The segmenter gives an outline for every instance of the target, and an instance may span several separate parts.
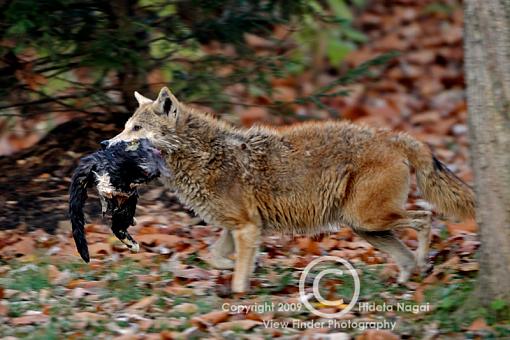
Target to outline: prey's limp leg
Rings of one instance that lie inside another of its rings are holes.
[[[114,232],[115,236],[133,252],[139,252],[139,245],[126,230],[115,230]]]

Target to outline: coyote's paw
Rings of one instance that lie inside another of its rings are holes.
[[[411,275],[411,271],[401,270],[397,279],[397,283],[402,284],[406,283],[409,279]]]
[[[423,277],[431,273],[431,272],[433,268],[433,264],[429,262],[426,260],[420,261],[419,259],[417,266],[418,269],[421,276]]]
[[[227,258],[221,257],[211,257],[208,261],[210,265],[217,269],[233,269],[235,264],[233,260]]]
[[[420,254],[416,254],[417,260],[417,267],[420,272],[422,272],[428,268],[429,266],[429,264],[426,258],[420,256]]]
[[[235,278],[232,282],[232,292],[235,293],[246,293],[249,289],[249,282],[248,282],[244,280],[235,280]]]
[[[415,258],[413,259],[400,264],[399,267],[399,275],[397,278],[397,283],[402,284],[406,283],[410,278],[413,273],[417,267]]]

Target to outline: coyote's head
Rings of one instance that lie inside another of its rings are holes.
[[[183,107],[182,105],[167,87],[163,87],[160,91],[157,100],[151,100],[136,92],[134,94],[139,104],[138,108],[130,119],[126,122],[124,130],[119,134],[111,139],[102,142],[103,147],[107,147],[115,144],[121,141],[130,141],[145,138],[158,148],[170,151],[176,147],[175,133],[175,129],[179,114]]]

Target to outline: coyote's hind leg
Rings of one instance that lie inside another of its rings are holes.
[[[212,245],[211,250],[211,258],[209,261],[212,266],[218,269],[230,269],[234,268],[234,261],[228,258],[234,251],[234,240],[231,231],[225,228],[222,231],[220,236],[216,242]]]
[[[431,212],[427,211],[407,211],[408,215],[412,218],[411,223],[407,226],[417,231],[418,243],[418,247],[416,251],[417,264],[420,270],[423,271],[427,269],[427,262],[429,250],[430,241],[431,233]]]
[[[416,266],[416,260],[414,255],[408,247],[404,245],[402,241],[395,237],[395,236],[391,230],[377,231],[368,231],[355,229],[357,233],[376,248],[390,255],[394,260],[399,268],[400,272],[397,281],[400,283],[404,283],[408,280]]]

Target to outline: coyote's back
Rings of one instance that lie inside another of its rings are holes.
[[[458,217],[469,217],[473,215],[473,198],[471,190],[434,157],[425,145],[404,134],[395,134],[387,130],[378,130],[346,123],[324,122],[304,124],[278,131],[256,128],[247,133],[246,149],[250,158],[245,162],[253,182],[255,200],[265,228],[294,232],[314,233],[337,227],[341,223],[363,229],[372,227],[376,230],[384,229],[386,224],[394,217],[400,215],[408,195],[410,168],[415,167],[418,178],[418,183],[426,198],[437,205],[440,211]]]

